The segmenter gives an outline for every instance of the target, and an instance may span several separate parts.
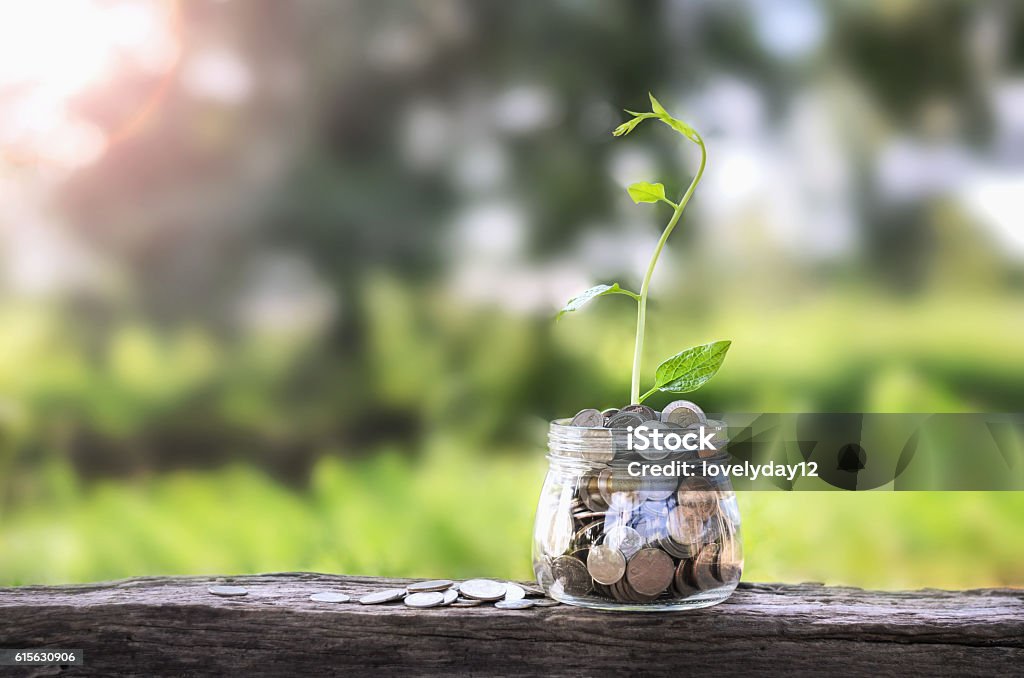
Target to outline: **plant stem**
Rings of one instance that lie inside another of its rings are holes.
[[[644,277],[639,297],[635,348],[633,362],[630,403],[637,403],[641,401],[640,394],[640,381],[641,365],[645,331],[646,307],[650,282],[652,275],[661,252],[668,238],[673,231],[703,174],[705,168],[707,156],[703,140],[699,137],[698,143],[701,153],[700,165],[691,183],[673,213],[657,244]],[[644,399],[653,393],[653,389],[644,395]]]

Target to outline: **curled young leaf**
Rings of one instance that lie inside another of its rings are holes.
[[[620,287],[617,282],[611,285],[603,284],[597,285],[570,299],[563,308],[559,312],[557,316],[559,318],[566,313],[575,311],[582,307],[595,298],[615,294],[620,294],[628,296],[636,300],[640,299],[638,294]]]
[[[654,387],[640,399],[641,401],[657,391],[676,393],[686,393],[696,390],[710,379],[717,373],[731,344],[727,339],[688,348],[666,360],[657,368]]]
[[[667,200],[664,185],[660,183],[637,182],[629,186],[627,190],[634,203],[638,204],[643,203],[654,203],[663,200]]]
[[[618,126],[613,132],[613,136],[623,136],[629,134],[638,124],[644,120],[659,117],[652,113],[637,113],[629,111],[625,111],[634,116],[632,119]]]

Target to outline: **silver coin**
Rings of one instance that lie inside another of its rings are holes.
[[[542,598],[533,600],[534,607],[552,607],[557,606],[562,604],[560,602],[549,598]]]
[[[588,594],[593,589],[593,581],[584,563],[580,558],[572,556],[562,556],[554,559],[552,566],[554,581],[552,585],[552,590],[574,596],[582,596]]]
[[[330,592],[319,592],[308,596],[310,601],[322,603],[342,603],[350,601],[350,596],[342,593]]]
[[[610,529],[605,535],[603,543],[613,548],[617,549],[628,559],[630,558],[642,548],[644,540],[637,531],[627,526],[619,524]]]
[[[519,585],[524,591],[527,597],[544,597],[545,595],[544,591],[541,588],[529,585]]]
[[[646,420],[641,414],[634,412],[621,411],[609,418],[605,424],[606,428],[624,429],[631,426],[635,428],[641,425]]]
[[[446,606],[451,605],[459,598],[459,592],[452,588],[451,588],[441,592],[443,596],[442,606]]]
[[[649,420],[657,418],[655,410],[648,406],[640,404],[632,404],[621,408],[620,412],[630,412],[637,413],[646,420]]]
[[[495,607],[499,609],[512,610],[521,610],[530,608],[534,606],[534,601],[526,599],[521,599],[512,601],[504,600],[500,600],[495,603]]]
[[[678,479],[674,477],[662,476],[643,478],[641,483],[640,494],[647,499],[643,507],[651,510],[654,505],[665,502],[676,494],[678,486]]]
[[[430,580],[411,584],[406,587],[408,593],[443,591],[448,589],[452,586],[454,582],[450,580]]]
[[[577,413],[571,421],[571,426],[582,427],[599,427],[603,426],[605,417],[600,411],[592,408],[586,408]]]
[[[465,597],[487,601],[496,601],[506,596],[507,586],[503,583],[485,579],[473,579],[463,582],[460,586],[460,593]]]
[[[364,595],[359,600],[359,604],[368,605],[386,603],[400,600],[406,596],[406,589],[399,589],[389,589]]]
[[[610,585],[620,580],[626,571],[626,559],[620,551],[608,545],[597,545],[589,549],[587,561],[587,568],[594,581],[601,584]]]
[[[474,599],[466,598],[460,596],[450,605],[453,607],[473,607],[477,606],[482,605],[484,601]]]
[[[695,424],[702,424],[707,422],[706,416],[703,410],[693,402],[685,400],[679,400],[668,404],[663,408],[661,416],[661,421],[685,427]]]
[[[208,592],[211,594],[222,597],[238,597],[247,595],[248,591],[245,587],[228,585],[217,585],[208,587]]]
[[[634,438],[634,443],[633,450],[646,460],[655,461],[661,460],[668,456],[672,450],[665,445],[664,435],[659,436],[660,442],[656,442],[654,436],[655,431],[666,431],[670,429],[670,425],[655,419],[650,419],[642,423],[639,430],[647,440],[647,444],[645,448],[639,448],[640,441]],[[638,432],[635,430],[634,435]]]
[[[505,601],[521,600],[526,598],[526,592],[524,588],[514,583],[506,583],[506,592],[504,598]]]
[[[409,594],[405,597],[404,602],[406,606],[416,608],[430,608],[439,606],[444,603],[445,597],[441,592],[432,591],[430,592],[422,592]]]

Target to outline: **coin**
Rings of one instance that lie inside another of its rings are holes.
[[[460,586],[460,592],[465,597],[487,601],[493,601],[501,599],[505,596],[507,589],[505,584],[491,580],[483,579],[474,579],[463,582]]]
[[[672,582],[675,571],[675,565],[670,557],[661,550],[653,548],[646,548],[639,551],[629,559],[626,570],[626,580],[630,586],[642,595],[656,596],[666,589]]]
[[[578,490],[583,503],[590,511],[599,512],[607,509],[607,504],[599,490],[599,475],[591,473],[581,478]]]
[[[589,552],[589,548],[580,548],[573,551],[569,554],[571,558],[578,560],[581,564],[586,562]]]
[[[693,557],[697,551],[697,545],[689,543],[681,543],[670,537],[660,539],[657,543],[659,547],[674,558],[681,559],[687,559]]]
[[[653,601],[658,594],[653,595],[641,593],[631,586],[625,577],[612,586],[613,597],[622,602],[640,603]]]
[[[699,516],[703,519],[711,517],[716,511],[718,502],[717,493],[709,481],[701,476],[696,476],[683,479],[677,494],[678,505]]]
[[[727,584],[731,584],[740,580],[742,572],[742,561],[732,560],[725,560],[720,557],[718,576],[719,580]]]
[[[599,427],[603,426],[605,418],[601,411],[591,408],[586,408],[577,413],[571,421],[571,426],[582,427]]]
[[[544,597],[545,595],[544,591],[540,588],[528,585],[519,585],[524,591],[527,597]]]
[[[526,592],[524,588],[514,583],[507,583],[504,599],[506,601],[522,600],[522,599],[526,598]]]
[[[636,413],[642,416],[646,420],[657,419],[657,413],[651,407],[640,404],[631,404],[624,407],[619,411],[626,412]]]
[[[458,596],[455,601],[450,605],[453,607],[473,607],[477,606],[482,605],[484,601],[474,599],[466,598]]]
[[[693,581],[699,589],[704,590],[716,588],[720,583],[715,575],[718,565],[718,550],[717,545],[709,544],[703,548],[695,560],[693,567]]]
[[[330,592],[319,592],[308,596],[310,601],[324,603],[342,603],[350,601],[350,596],[342,593]]]
[[[429,592],[424,592],[412,593],[406,596],[404,600],[405,605],[414,608],[426,608],[437,607],[444,603],[445,597],[441,592],[433,591]]]
[[[641,549],[643,540],[637,531],[625,525],[617,525],[607,531],[603,543],[613,548],[617,549],[628,559]]]
[[[359,599],[359,603],[365,605],[380,604],[400,600],[406,596],[406,590],[396,588],[376,592],[364,595]]]
[[[585,595],[592,590],[592,580],[586,567],[581,560],[570,556],[562,556],[554,559],[552,566],[552,571],[554,579],[553,588],[559,589],[568,595],[579,596]]]
[[[572,541],[577,544],[588,544],[597,540],[604,526],[604,518],[602,517],[584,524],[575,534]]]
[[[211,594],[222,597],[238,597],[247,595],[248,591],[245,587],[228,585],[217,585],[208,587],[208,592]]]
[[[667,505],[663,503],[677,493],[678,478],[670,476],[661,476],[644,478],[641,484],[640,492],[648,500],[645,506],[649,506],[652,501],[662,503],[667,511]]]
[[[593,546],[589,551],[587,561],[587,569],[594,580],[599,583],[609,585],[621,579],[625,572],[626,564],[625,556],[617,549],[607,545]]]
[[[687,597],[697,593],[699,589],[695,585],[692,580],[693,576],[693,559],[683,559],[678,565],[673,580],[673,587],[676,594],[682,597]]]
[[[673,451],[666,446],[664,436],[660,436],[659,441],[654,440],[654,431],[662,431],[671,430],[671,425],[652,418],[643,422],[639,428],[638,431],[643,433],[648,442],[645,448],[639,447],[640,441],[634,443],[633,450],[642,457],[650,461],[657,461],[665,458]]]
[[[448,589],[453,585],[453,581],[449,580],[430,580],[411,584],[406,587],[408,593],[443,591]]]
[[[452,605],[460,597],[457,589],[451,588],[442,592],[443,600],[441,606],[445,606]]]
[[[597,490],[602,502],[607,506],[610,501],[611,493],[613,490],[615,473],[613,469],[609,468],[605,468],[598,472],[596,482]]]
[[[678,544],[693,544],[702,540],[704,533],[704,522],[701,515],[691,510],[686,505],[678,505],[669,514],[667,524],[668,535]]]
[[[707,520],[704,524],[704,528],[705,534],[702,540],[706,543],[718,542],[721,536],[722,522],[714,518]]]
[[[525,599],[521,599],[512,601],[504,600],[499,600],[493,606],[499,609],[510,610],[519,610],[528,609],[534,606],[534,601]]]
[[[646,420],[640,413],[621,411],[609,418],[605,424],[606,428],[619,429],[624,429],[631,426],[635,428],[641,425]]]
[[[648,517],[641,514],[641,518],[633,524],[633,529],[640,535],[642,542],[646,545],[654,544],[667,536],[667,531],[665,523],[665,519]]]
[[[668,404],[663,408],[661,416],[661,421],[685,427],[695,424],[702,424],[707,422],[705,414],[701,408],[692,402],[685,400],[679,400]]]
[[[617,491],[611,493],[609,504],[610,511],[620,514],[625,513],[630,513],[642,503],[643,498],[639,492],[633,491]]]
[[[542,598],[533,600],[534,607],[552,607],[557,606],[561,604],[560,602],[550,598]]]

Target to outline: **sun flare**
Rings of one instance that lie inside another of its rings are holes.
[[[177,56],[178,43],[173,20],[175,5],[157,0],[36,0],[0,3],[0,146],[6,159],[44,161],[70,166],[86,165],[101,155],[112,133],[77,115],[71,104],[75,98],[89,92],[91,88],[107,85],[124,73],[158,76],[171,68]]]

